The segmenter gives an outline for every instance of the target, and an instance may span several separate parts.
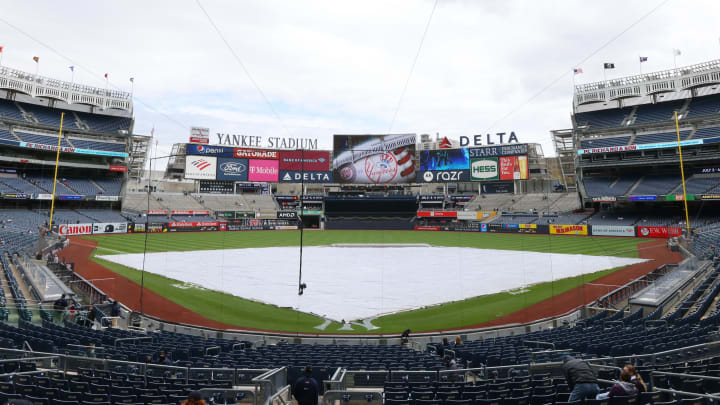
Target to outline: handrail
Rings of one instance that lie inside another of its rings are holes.
[[[114,345],[117,349],[118,345],[118,342],[127,341],[145,340],[150,339],[151,341],[154,339],[150,336],[146,336],[142,337],[124,338],[119,338],[114,340]]]
[[[540,345],[544,345],[548,346],[552,349],[554,350],[556,348],[554,343],[549,342],[537,341],[527,340],[523,340],[523,344],[528,343]]]
[[[374,391],[332,391],[328,391],[323,394],[322,405],[334,405],[337,401],[346,402],[357,400],[365,401],[369,405],[378,405],[382,404],[382,396],[380,392]]]
[[[34,361],[51,359],[59,359],[61,355],[56,355],[52,356],[31,357],[27,358],[9,359],[4,359],[0,360],[0,364],[4,363],[8,363],[20,361]]]
[[[255,393],[250,390],[241,389],[215,388],[204,388],[197,390],[205,397],[219,392],[223,394],[223,398],[225,401],[225,403],[229,403],[227,400],[236,401],[237,396],[236,394],[241,393],[245,396],[250,396],[254,399]],[[233,398],[227,394],[235,394]]]
[[[291,395],[291,385],[286,385],[281,388],[268,399],[268,403],[271,405],[275,404],[275,400],[279,399],[282,403],[282,405],[286,405],[292,400]],[[287,395],[288,396],[287,401],[283,398],[283,395]]]

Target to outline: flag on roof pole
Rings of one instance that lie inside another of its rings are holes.
[[[0,53],[2,53],[3,48],[4,47],[0,46]]]
[[[604,69],[614,69],[615,67],[614,63],[604,63]]]
[[[0,65],[1,67],[2,59],[2,52],[3,48],[4,47],[0,46]]]
[[[69,66],[69,69],[74,72],[74,66]]]
[[[581,68],[574,68],[573,71],[574,74],[581,74],[583,73],[583,69]]]
[[[640,56],[639,59],[640,63],[646,62],[648,61],[648,57],[646,57]]]
[[[682,53],[680,49],[673,49],[673,54],[676,56],[680,56]]]
[[[134,77],[130,77],[129,81],[132,83],[134,83]]]
[[[33,60],[34,62],[39,63],[39,57],[35,56],[34,55]]]
[[[104,76],[107,80],[108,78],[108,73],[105,73]]]

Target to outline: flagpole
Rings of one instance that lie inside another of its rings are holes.
[[[642,60],[639,55],[638,57],[639,63],[639,70],[641,76],[642,74]]]
[[[677,53],[676,49],[673,49],[674,68],[677,69],[677,62],[676,64]]]

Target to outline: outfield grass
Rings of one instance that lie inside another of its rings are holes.
[[[402,231],[309,231],[304,233],[303,243],[307,246],[327,245],[333,243],[427,243],[433,245],[557,253],[630,257],[638,257],[637,244],[649,241],[633,238],[582,237],[538,235]],[[380,327],[370,333],[397,333],[407,328],[417,331],[457,328],[489,321],[529,306],[618,270],[611,269],[531,286],[522,295],[503,292],[385,316],[372,320],[373,324]],[[212,320],[242,327],[279,331],[312,333],[319,332],[315,327],[325,322],[321,318],[289,309],[263,304],[215,291],[192,288],[183,289],[173,286],[181,282],[145,272],[144,284],[147,288],[187,308]],[[147,252],[153,252],[228,249],[299,245],[299,231],[254,231],[249,232],[179,233],[148,234]],[[94,254],[141,253],[145,250],[145,234],[124,234],[85,237],[99,242]],[[140,271],[93,257],[96,262],[129,279],[139,283]],[[333,322],[323,331],[334,333],[369,333],[363,327],[355,326],[353,331],[337,331],[341,324]]]

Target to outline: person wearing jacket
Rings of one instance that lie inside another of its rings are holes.
[[[318,398],[320,390],[318,382],[312,376],[312,368],[308,365],[304,370],[304,375],[297,379],[292,388],[292,394],[297,401],[299,405],[318,405]]]
[[[637,396],[639,391],[635,384],[631,380],[631,375],[627,370],[623,370],[620,376],[620,380],[616,384],[612,386],[609,392],[600,394],[595,399],[603,399],[617,397],[633,396]]]
[[[564,375],[571,392],[568,402],[582,401],[586,398],[594,399],[600,390],[597,384],[597,377],[596,372],[592,369],[588,363],[580,359],[576,359],[571,356],[567,355],[563,357],[563,365],[562,367]]]

